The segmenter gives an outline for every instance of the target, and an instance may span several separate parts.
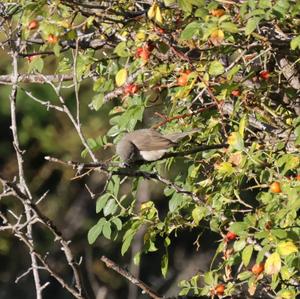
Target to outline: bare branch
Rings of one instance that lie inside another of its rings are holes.
[[[18,76],[16,83],[44,83],[50,81],[54,83],[57,83],[63,81],[69,81],[73,80],[73,75],[51,75],[31,74],[23,74]],[[1,75],[0,78],[0,84],[5,85],[9,85],[13,84],[14,80],[15,80],[12,75]]]
[[[135,277],[130,273],[124,269],[119,266],[111,260],[105,256],[102,256],[101,259],[102,263],[103,261],[107,267],[115,271],[121,275],[132,283],[138,287],[145,293],[150,297],[156,299],[162,299],[165,298],[160,296],[155,292],[148,286],[140,280]]]

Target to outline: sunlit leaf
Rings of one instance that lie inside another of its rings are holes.
[[[285,242],[280,242],[277,247],[277,249],[279,253],[281,256],[285,256],[289,255],[293,253],[297,253],[298,251],[298,249],[295,244],[291,241],[283,241]]]
[[[125,84],[125,83],[127,79],[127,70],[123,68],[124,69],[120,69],[116,75],[116,78],[115,78],[117,86],[119,86],[119,87]]]
[[[281,260],[280,255],[276,252],[274,252],[268,257],[265,263],[265,273],[271,275],[277,274],[280,272],[281,266]]]

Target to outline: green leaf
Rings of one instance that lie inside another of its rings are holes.
[[[220,26],[222,30],[223,29],[225,32],[236,33],[239,31],[239,30],[236,24],[235,24],[231,22],[222,22]]]
[[[291,49],[294,50],[297,48],[300,48],[300,35],[299,35],[295,37],[291,40],[290,45]]]
[[[192,215],[195,225],[199,225],[200,221],[206,216],[206,212],[207,212],[206,208],[202,206],[198,206],[194,208],[192,212]]]
[[[114,223],[118,231],[120,231],[122,228],[122,222],[120,218],[114,218],[110,221],[113,223]]]
[[[288,234],[286,233],[288,232],[282,229],[273,229],[275,230],[271,230],[272,235],[273,235],[280,239],[284,239],[287,238]]]
[[[108,200],[111,196],[111,194],[107,193],[103,195],[98,198],[96,204],[96,213],[98,213],[103,209],[106,204]]]
[[[120,177],[115,175],[115,176],[112,177],[114,184],[113,192],[115,196],[118,196],[120,185]]]
[[[257,265],[258,264],[262,262],[264,260],[266,252],[268,252],[270,249],[270,245],[268,245],[264,247],[258,252],[256,260]]]
[[[123,241],[122,247],[121,248],[121,252],[122,256],[126,253],[129,248],[133,238],[136,232],[136,231],[131,229],[129,230],[128,230],[124,236]]]
[[[264,9],[271,8],[272,6],[272,1],[270,0],[259,0],[258,7]]]
[[[60,52],[61,48],[59,44],[60,43],[56,43],[53,48],[53,51],[56,57],[59,57],[60,56]]]
[[[216,277],[215,277],[213,272],[211,270],[210,272],[206,272],[204,275],[204,280],[205,284],[210,285],[214,285],[216,282]]]
[[[229,231],[233,232],[238,235],[241,235],[242,234],[247,230],[248,226],[246,223],[242,222],[235,222],[230,225]]]
[[[232,80],[233,77],[237,74],[241,67],[240,65],[235,65],[234,67],[229,70],[226,74],[228,80]]]
[[[35,56],[37,57],[33,57],[31,62],[30,63],[28,68],[28,72],[31,72],[36,71],[40,73],[42,72],[44,66],[44,62],[42,58],[39,56]]]
[[[239,151],[245,150],[244,149],[244,141],[242,136],[240,132],[232,132],[228,138],[228,143],[232,149]],[[244,130],[243,124],[242,122],[240,125],[240,130],[243,134],[243,128]]]
[[[101,218],[97,223],[96,225],[95,225],[89,230],[88,235],[88,240],[89,244],[93,244],[101,233],[102,231],[103,226],[106,221],[105,218]]]
[[[219,174],[221,175],[228,176],[233,175],[231,174],[235,173],[235,169],[230,162],[221,162],[218,166],[217,164],[217,169]]]
[[[170,201],[169,202],[169,211],[172,212],[173,212],[180,207],[181,207],[181,206],[185,201],[184,197],[180,194],[176,193],[174,193]]]
[[[162,274],[164,277],[165,278],[167,274],[168,268],[168,254],[166,253],[167,254],[163,255],[161,262],[161,270]]]
[[[119,87],[125,84],[125,83],[127,79],[128,74],[126,69],[124,68],[122,69],[120,69],[117,73],[115,79],[117,86]]]
[[[239,133],[241,136],[241,138],[244,138],[244,135],[245,129],[247,125],[247,117],[245,114],[241,119],[239,125]],[[242,143],[244,143],[243,141]],[[239,150],[241,150],[240,148]]]
[[[102,106],[104,102],[104,94],[102,93],[100,93],[96,95],[93,98],[92,102],[92,106],[96,111],[100,109]]]
[[[117,208],[117,204],[114,198],[111,198],[105,206],[103,210],[104,217],[105,216],[107,216],[111,214],[114,214]]]
[[[239,240],[238,240],[234,242],[233,249],[234,247],[235,252],[238,252],[244,249],[246,245],[246,241],[243,239]]]
[[[242,272],[237,276],[238,280],[243,281],[248,279],[253,275],[251,271],[246,271]]]
[[[172,4],[176,3],[176,0],[164,0],[164,3],[167,7],[172,5]]]
[[[120,57],[126,57],[130,56],[130,52],[127,46],[127,43],[124,41],[121,42],[115,47],[114,52],[115,53]]]
[[[249,264],[253,251],[253,245],[249,245],[245,247],[242,253],[242,260],[245,267],[247,267]]]
[[[224,74],[224,68],[223,64],[219,61],[216,60],[214,61],[210,64],[208,73],[212,76],[217,76],[222,74],[223,72]]]
[[[248,35],[249,35],[255,30],[259,23],[261,19],[261,17],[253,17],[249,19],[248,19],[245,29],[245,34]]]
[[[108,221],[107,220],[103,226],[102,231],[102,232],[105,238],[106,237],[107,239],[111,239],[111,223]]]
[[[201,29],[201,24],[198,22],[194,21],[187,25],[183,31],[181,33],[180,38],[183,40],[187,40],[192,39],[195,35],[199,34],[199,33]]]
[[[189,14],[192,12],[192,5],[189,1],[185,0],[178,0],[178,3],[181,9],[185,12]]]

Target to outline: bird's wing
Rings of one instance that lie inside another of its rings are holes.
[[[166,138],[170,140],[175,143],[179,142],[179,141],[187,136],[189,136],[196,132],[198,132],[202,130],[200,129],[195,129],[185,132],[181,132],[173,133],[165,135],[163,136]]]
[[[139,134],[135,134],[131,140],[134,139],[134,142],[132,141],[138,149],[138,150],[143,151],[151,151],[156,150],[167,149],[175,145],[175,143],[168,139],[164,137],[158,132],[154,130],[150,130],[148,129],[141,133],[143,130],[139,130]]]

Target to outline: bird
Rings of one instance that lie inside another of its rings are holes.
[[[129,133],[126,133],[116,145],[116,152],[123,162],[128,163],[132,163],[136,161],[142,160],[147,161],[154,161],[158,160],[163,157],[166,152],[173,146],[177,146],[179,141],[185,137],[199,130],[200,129],[196,129],[185,132],[180,132],[164,135],[153,129],[139,129]]]

